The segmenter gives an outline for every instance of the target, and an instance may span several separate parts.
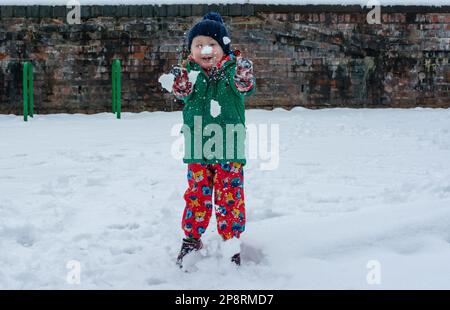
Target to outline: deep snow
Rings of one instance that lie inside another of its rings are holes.
[[[243,266],[238,270],[220,258],[220,242],[213,219],[203,239],[210,255],[197,262],[197,272],[183,273],[175,267],[175,260],[183,234],[180,225],[184,201],[182,196],[186,186],[186,165],[171,156],[171,147],[175,138],[170,135],[173,124],[181,122],[181,112],[124,113],[119,121],[112,114],[82,115],[38,115],[25,124],[20,116],[0,115],[0,289],[26,289],[49,288],[76,289],[82,288],[203,289],[247,288],[256,289],[310,289],[314,288],[347,289],[389,289],[450,288],[450,109],[409,109],[358,110],[346,109],[309,110],[297,108],[290,111],[279,109],[273,111],[247,110],[247,122],[280,124],[280,162],[276,170],[259,170],[260,160],[249,160],[245,170],[245,191],[248,223],[242,236]],[[67,263],[72,260],[81,262],[81,285],[67,284]],[[369,285],[366,280],[371,260],[380,263],[381,285]]]

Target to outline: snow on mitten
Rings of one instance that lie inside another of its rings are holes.
[[[246,92],[252,89],[254,85],[253,66],[253,65],[252,61],[246,58],[238,58],[237,60],[236,73],[234,79],[235,84],[237,88],[240,92]]]
[[[170,73],[171,73],[175,76],[173,86],[173,92],[176,97],[183,98],[189,95],[192,91],[192,84],[189,80],[188,73],[186,69],[181,67],[175,66],[171,69]]]

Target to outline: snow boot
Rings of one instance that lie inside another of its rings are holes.
[[[181,249],[179,255],[178,255],[176,264],[181,268],[183,267],[182,264],[183,258],[188,254],[193,251],[197,251],[203,248],[203,244],[201,240],[199,239],[188,239],[184,238],[183,241]]]
[[[238,266],[242,265],[241,264],[241,260],[240,253],[237,253],[233,255],[231,259],[231,262],[235,263]]]

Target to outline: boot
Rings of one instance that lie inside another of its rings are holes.
[[[238,266],[242,265],[241,264],[241,260],[240,253],[237,253],[233,255],[231,259],[231,261],[237,265]]]
[[[186,237],[183,241],[181,249],[179,255],[178,255],[176,264],[181,268],[182,268],[182,261],[184,257],[185,256],[189,253],[193,251],[197,251],[201,249],[203,246],[202,240],[198,239],[199,240],[193,239],[186,239]]]

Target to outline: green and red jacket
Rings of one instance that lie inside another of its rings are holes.
[[[183,126],[181,131],[184,135],[185,141],[185,154],[183,159],[184,163],[215,163],[238,162],[245,164],[245,98],[253,93],[256,86],[255,79],[252,74],[249,90],[240,91],[236,75],[236,58],[232,53],[220,62],[217,68],[208,74],[196,63],[190,60],[187,62],[186,69],[188,73],[192,71],[199,71],[194,86],[182,95],[174,91],[175,96],[184,102],[183,115]],[[220,113],[217,112],[220,105]]]

